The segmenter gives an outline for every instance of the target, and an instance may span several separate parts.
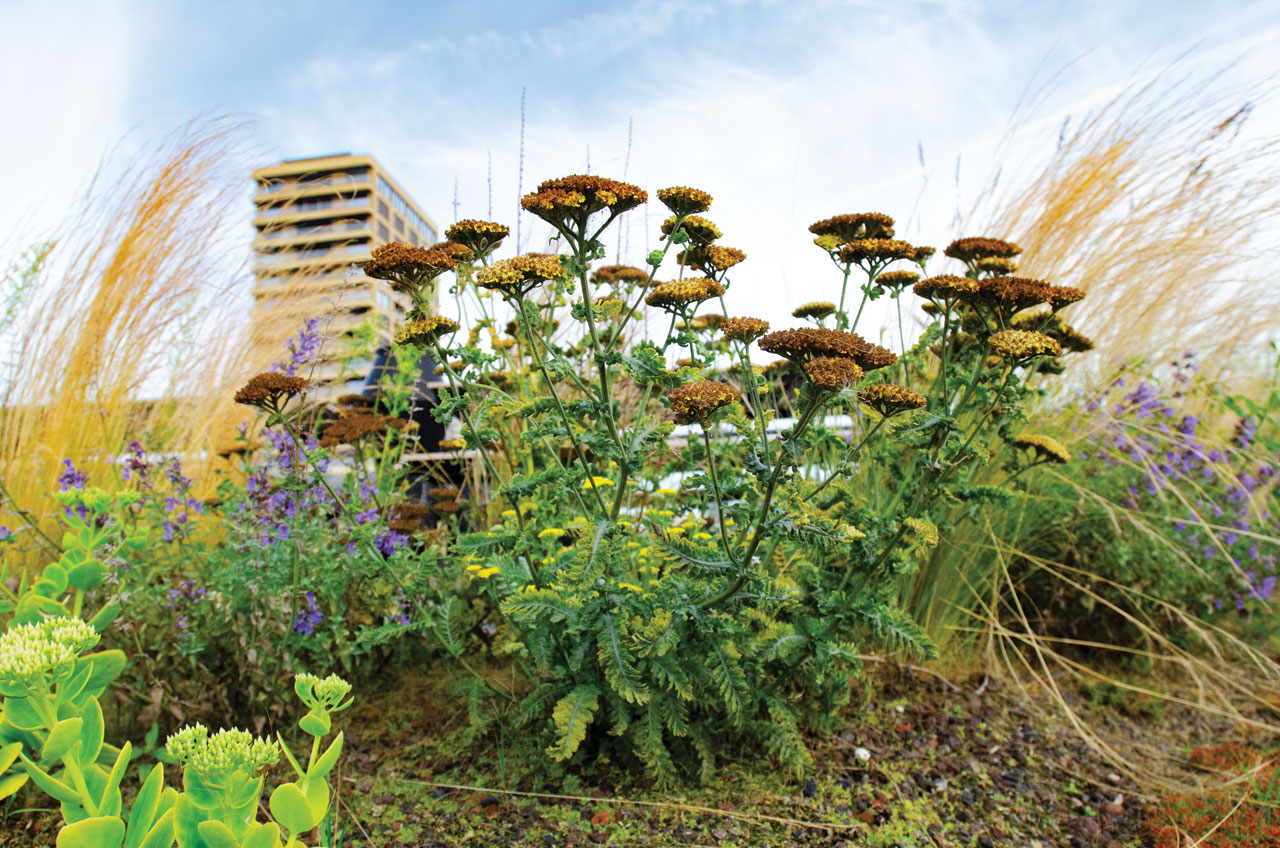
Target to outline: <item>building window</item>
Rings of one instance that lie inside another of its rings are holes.
[[[388,229],[385,224],[379,222],[377,226],[378,237],[381,241],[386,242],[390,240],[390,234]]]
[[[389,308],[390,304],[390,297],[386,291],[379,291],[377,294],[378,303],[381,308]]]
[[[417,231],[411,229],[409,232],[409,243],[415,246],[417,246],[421,244],[419,235]]]
[[[385,201],[379,200],[378,203],[378,214],[384,218],[390,218],[389,207]]]
[[[397,215],[394,222],[395,230],[399,233],[403,233],[405,230],[405,223],[403,218]]]

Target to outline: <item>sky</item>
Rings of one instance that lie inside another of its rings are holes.
[[[848,211],[883,211],[898,218],[900,236],[939,247],[958,235],[956,219],[993,175],[997,142],[1014,126],[1022,139],[1015,166],[1031,168],[1050,151],[1060,130],[1100,107],[1124,87],[1177,61],[1223,68],[1242,81],[1258,81],[1280,70],[1280,3],[1082,0],[1071,2],[683,0],[679,2],[240,2],[193,3],[68,0],[57,4],[0,0],[0,103],[7,118],[0,153],[9,168],[0,202],[0,244],[28,244],[61,219],[100,162],[121,163],[193,118],[227,115],[246,121],[243,250],[251,239],[249,168],[288,158],[344,151],[373,154],[442,228],[459,217],[489,218],[516,226],[518,197],[543,179],[586,171],[634,182],[650,190],[680,184],[704,188],[717,198],[709,215],[749,258],[734,275],[730,309],[778,320],[801,302],[832,298],[833,271],[805,229],[813,220]],[[664,211],[655,201],[616,231],[625,259],[638,265],[655,242]],[[544,231],[526,215],[521,222],[525,250],[545,249]],[[1268,104],[1254,123],[1280,132],[1280,120]]]

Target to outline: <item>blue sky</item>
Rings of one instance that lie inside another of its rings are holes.
[[[6,50],[0,53],[0,101],[10,122],[0,141],[4,162],[23,162],[0,197],[0,244],[31,238],[56,221],[105,152],[143,149],[196,115],[230,114],[250,120],[245,167],[289,157],[345,150],[374,153],[439,224],[452,222],[455,181],[461,217],[488,216],[487,169],[492,157],[495,220],[515,223],[521,88],[527,91],[524,191],[545,178],[575,172],[590,170],[655,188],[675,183],[702,186],[717,197],[712,216],[726,233],[725,241],[751,254],[740,276],[777,311],[829,294],[830,274],[804,230],[811,221],[837,212],[874,209],[896,215],[908,237],[942,245],[952,237],[953,216],[994,172],[993,150],[1022,102],[1025,167],[1051,146],[1064,119],[1078,120],[1126,85],[1188,51],[1207,68],[1238,61],[1233,75],[1253,81],[1280,69],[1280,4],[1102,0],[1072,2],[748,2],[744,0],[586,3],[90,2],[37,3],[0,0]],[[640,259],[662,212],[634,213],[624,234],[633,262]],[[1259,124],[1280,129],[1275,113],[1260,108]]]

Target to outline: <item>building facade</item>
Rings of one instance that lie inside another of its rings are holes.
[[[379,345],[389,344],[395,328],[412,304],[407,296],[393,291],[386,282],[367,277],[357,269],[370,258],[374,247],[394,240],[423,247],[439,241],[439,229],[372,156],[343,154],[288,160],[252,171],[256,185],[254,223],[254,344],[283,356],[283,343],[306,318],[319,317],[324,334],[332,339],[325,348],[328,358],[309,374],[322,396],[355,391],[368,373],[372,363],[361,358],[342,365],[343,339],[368,321],[372,321]]]

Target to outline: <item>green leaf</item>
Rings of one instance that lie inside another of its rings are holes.
[[[612,687],[623,699],[634,704],[645,704],[649,698],[649,689],[639,678],[638,673],[629,654],[622,644],[622,637],[611,615],[607,613],[602,616],[603,625],[597,637],[597,656],[606,679]]]
[[[73,804],[79,804],[83,800],[75,789],[58,779],[53,777],[23,754],[22,760],[33,782],[43,791],[58,801]]]
[[[85,655],[82,659],[93,661],[93,670],[85,687],[85,691],[94,696],[99,696],[116,680],[127,664],[127,658],[123,651],[117,650],[107,650]]]
[[[517,618],[533,618],[556,622],[575,617],[577,610],[552,589],[535,589],[508,597],[502,604],[502,609],[505,614]]]
[[[172,820],[177,841],[180,848],[208,848],[198,830],[198,826],[204,819],[205,812],[185,793],[178,797],[174,807]]]
[[[682,378],[666,368],[666,359],[652,341],[641,341],[632,347],[629,354],[623,357],[624,368],[637,384],[642,386],[653,385],[663,388],[674,388],[680,385]]]
[[[101,816],[86,819],[77,823],[66,826],[59,832],[56,842],[57,848],[120,848],[124,842],[126,831],[124,822],[117,816]]]
[[[264,823],[251,828],[251,832],[241,841],[242,848],[279,848],[280,844],[279,828],[276,823]]]
[[[136,848],[171,848],[175,839],[174,818],[174,810],[170,808],[164,812],[146,833],[146,837]]]
[[[107,567],[101,562],[96,560],[89,560],[73,568],[67,576],[67,582],[72,586],[83,591],[91,590],[101,584]]]
[[[272,816],[291,834],[305,833],[313,828],[319,823],[306,796],[296,783],[284,783],[277,787],[270,796],[269,806]]]
[[[25,773],[15,773],[7,776],[0,780],[0,800],[11,796],[24,786],[30,777]]]
[[[81,713],[84,723],[80,737],[81,745],[79,756],[82,763],[95,763],[102,748],[104,733],[104,719],[100,705],[97,698],[90,697]]]
[[[21,742],[12,742],[0,748],[0,775],[8,770],[18,758],[21,752],[23,747]]]
[[[50,732],[41,750],[41,761],[56,761],[61,759],[80,739],[84,723],[83,719],[77,717],[60,720]]]
[[[205,846],[209,848],[242,848],[241,844],[230,829],[220,821],[213,820],[200,822],[196,829]]]
[[[128,819],[129,825],[125,848],[140,848],[144,839],[153,828],[159,811],[164,784],[164,773],[163,764],[157,764],[150,772],[134,800]]]
[[[315,779],[324,778],[335,766],[341,754],[344,741],[344,732],[339,732],[334,740],[322,755],[312,764],[306,776]]]
[[[111,625],[121,612],[121,605],[114,599],[100,609],[88,622],[94,629],[97,633],[102,633]]]
[[[280,749],[299,778],[305,777],[306,773],[302,768],[294,756],[291,750],[285,742],[282,736],[277,734]]]
[[[326,716],[320,716],[313,713],[307,713],[299,722],[299,727],[305,732],[316,737],[322,737],[330,731],[331,727],[331,723]]]
[[[576,751],[586,736],[587,729],[590,724],[599,705],[599,689],[593,685],[581,684],[558,702],[553,712],[552,718],[556,733],[557,741],[546,749],[546,753],[554,760],[561,761],[569,759]]]
[[[16,729],[26,731],[40,730],[44,728],[43,719],[40,714],[31,704],[31,699],[26,697],[17,698],[9,697],[4,700],[4,719]]]
[[[101,811],[114,810],[119,811],[122,803],[119,787],[131,758],[132,750],[131,743],[126,742],[122,748],[118,757],[112,769],[107,778],[106,784],[99,797],[98,807]]]

